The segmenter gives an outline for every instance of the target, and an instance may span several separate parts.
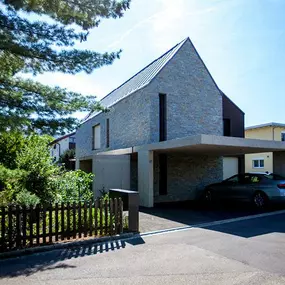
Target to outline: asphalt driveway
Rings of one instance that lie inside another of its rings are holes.
[[[174,203],[157,205],[155,208],[141,208],[139,216],[140,222],[139,228],[141,233],[143,233],[180,227],[205,223],[222,220],[253,215],[261,213],[261,212],[256,210],[249,204],[222,203],[207,207],[205,205],[194,202],[188,202],[184,203]],[[263,212],[268,212],[285,209],[285,206],[281,207],[272,207]]]
[[[247,284],[285,284],[285,211],[261,217],[210,225],[204,228],[195,228],[153,235],[142,235],[136,239],[93,245],[87,247],[53,251],[14,259],[0,261],[0,284],[6,285],[19,284],[23,285],[44,284],[75,285],[88,284],[208,284],[214,285]]]

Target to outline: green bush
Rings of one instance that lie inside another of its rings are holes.
[[[54,180],[54,186],[57,190],[57,194],[55,200],[57,202],[63,202],[86,201],[90,201],[93,197],[92,184],[94,175],[90,173],[86,173],[80,170],[72,171],[65,172],[58,176]]]
[[[25,189],[26,190],[24,190],[20,192],[16,195],[16,204],[23,206],[35,206],[40,203],[40,199],[36,195],[31,193]]]
[[[60,167],[52,161],[50,154],[49,144],[53,138],[46,136],[35,135],[25,136],[18,133],[5,133],[4,138],[0,139],[0,152],[3,156],[0,160],[0,206],[4,206],[9,204],[34,205],[37,203],[45,204],[57,202],[67,202],[87,200],[88,201],[93,198],[92,186],[93,174],[88,174],[80,170],[67,172],[64,168]],[[16,149],[11,145],[4,145],[10,141],[17,143]]]

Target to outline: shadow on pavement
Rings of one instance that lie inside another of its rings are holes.
[[[75,266],[64,263],[58,263],[69,259],[76,258],[93,255],[120,250],[125,248],[127,241],[119,240],[107,242],[87,245],[51,251],[28,255],[17,258],[5,259],[0,261],[0,278],[11,278],[16,277],[21,275],[28,276],[40,271],[54,270],[59,268],[64,269],[73,268],[77,266]],[[143,244],[144,242],[142,238],[138,238],[133,240],[130,240],[130,244],[134,245]]]
[[[278,214],[278,215],[262,217],[262,218],[253,219],[238,221],[231,223],[224,224],[213,226],[206,227],[204,228],[212,231],[216,231],[245,238],[250,238],[268,234],[277,233],[285,233],[285,225],[284,221],[285,217],[285,214]]]
[[[181,203],[159,204],[152,208],[141,208],[139,213],[142,213],[142,219],[140,221],[141,226],[145,232],[158,230],[162,229],[163,223],[165,226],[165,230],[171,227],[168,225],[177,225],[176,227],[185,225],[189,225],[193,226],[201,224],[235,218],[248,216],[285,209],[285,205],[271,207],[262,211],[254,209],[250,204],[242,203],[223,202],[208,206],[202,203],[194,202],[179,202]],[[283,224],[275,225],[278,228],[273,228],[273,226],[266,223],[262,228],[262,223],[246,231],[242,222],[234,222],[236,223],[227,224],[214,227],[211,227],[211,230],[218,230],[222,231],[227,229],[229,234],[237,235],[247,237],[258,235],[271,231],[284,232]],[[263,217],[262,221],[266,221]],[[165,220],[158,219],[160,218],[165,219]],[[158,218],[156,222],[156,217]]]

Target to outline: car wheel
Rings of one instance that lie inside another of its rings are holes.
[[[253,203],[255,207],[255,208],[259,209],[263,209],[267,206],[268,202],[268,198],[267,198],[266,194],[265,194],[262,192],[256,192],[253,197]]]

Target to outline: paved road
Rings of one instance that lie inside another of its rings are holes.
[[[285,284],[285,213],[277,215],[207,227],[208,228],[197,228],[176,232],[151,236],[144,236],[139,239],[70,250],[59,250],[47,253],[34,255],[10,260],[0,261],[0,284],[6,285],[15,284],[48,284],[70,285],[77,284],[163,284],[259,284]]]

